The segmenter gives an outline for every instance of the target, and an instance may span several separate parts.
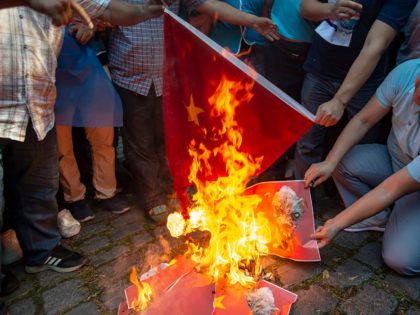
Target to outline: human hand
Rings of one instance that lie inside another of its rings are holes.
[[[305,188],[312,187],[316,187],[328,179],[331,175],[335,168],[335,167],[332,162],[327,161],[323,161],[323,162],[312,164],[308,170],[306,172],[304,176],[304,182]]]
[[[335,20],[346,20],[350,19],[355,16],[359,15],[363,7],[360,3],[354,1],[348,0],[337,0],[331,8],[330,19]]]
[[[311,239],[319,241],[318,242],[318,248],[322,248],[329,244],[334,238],[340,230],[338,226],[335,224],[334,219],[330,219],[325,222],[324,226],[322,226],[318,227],[314,234],[310,235]]]
[[[320,125],[327,127],[335,125],[340,120],[343,115],[345,107],[343,103],[337,99],[334,98],[329,101],[321,105],[318,109],[316,115],[315,122]]]
[[[252,27],[260,34],[266,38],[271,41],[279,40],[280,38],[277,27],[273,21],[267,18],[263,17],[256,17],[255,23],[253,23]]]
[[[72,0],[27,0],[28,6],[35,10],[39,12],[47,15],[51,17],[54,25],[58,26],[67,24],[72,20],[73,11],[71,5]]]
[[[91,40],[95,33],[95,30],[90,28],[84,24],[80,23],[77,23],[72,25],[69,29],[69,34],[74,36],[78,43],[82,44],[80,45],[84,45],[86,44]]]

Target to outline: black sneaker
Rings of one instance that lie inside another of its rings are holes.
[[[53,249],[43,263],[36,265],[26,265],[25,269],[27,273],[37,273],[46,270],[53,270],[57,272],[63,273],[72,272],[80,268],[84,265],[86,261],[84,257],[80,254],[67,249],[60,245],[58,245]]]
[[[128,202],[121,198],[117,196],[116,196],[106,199],[99,199],[98,201],[98,205],[103,208],[115,214],[122,214],[130,210],[131,206]]]
[[[1,288],[0,294],[1,298],[11,294],[12,293],[17,290],[20,284],[19,280],[16,277],[12,272],[5,270],[3,270],[4,277],[1,281],[0,290]]]
[[[84,198],[81,200],[75,202],[67,203],[66,202],[65,208],[70,210],[71,213],[73,217],[81,223],[89,221],[94,219],[94,215],[92,210],[89,205]]]

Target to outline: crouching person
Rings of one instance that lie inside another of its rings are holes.
[[[420,153],[420,59],[414,59],[400,65],[392,71],[378,89],[375,96],[368,103],[348,124],[338,139],[325,161],[312,165],[305,174],[305,184],[317,186],[332,175],[342,198],[347,208],[332,219],[327,221],[324,226],[318,228],[313,237],[318,240],[321,248],[329,243],[340,230],[344,229],[355,232],[369,230],[384,231],[383,244],[383,258],[388,266],[402,275],[420,275],[420,248],[416,242],[420,237]],[[356,145],[366,132],[390,111],[392,111],[392,128],[389,135],[387,145],[372,144]]]

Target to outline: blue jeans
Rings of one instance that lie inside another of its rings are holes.
[[[17,236],[21,245],[26,263],[32,265],[42,263],[50,252],[61,240],[57,225],[57,216],[58,210],[56,198],[59,182],[58,155],[55,128],[49,132],[44,140],[38,141],[37,137],[30,121],[27,128],[25,141],[21,142],[0,138],[0,148],[5,174],[5,178],[10,186],[10,195],[8,199],[12,203],[7,207],[13,214]]]
[[[391,268],[397,272],[404,275],[415,275],[420,274],[420,246],[418,246],[418,240],[420,237],[420,192],[415,192],[404,196],[397,200],[393,208],[384,232],[382,253],[385,263]],[[346,154],[335,170],[333,177],[340,194],[346,206],[347,207],[377,186],[387,178],[393,174],[391,158],[385,145],[375,144],[366,144],[356,146]]]
[[[295,175],[296,179],[302,179],[304,174],[311,164],[319,162],[325,157],[330,147],[327,143],[333,143],[336,139],[341,131],[340,126],[326,127],[314,124],[304,136],[297,142],[295,154],[295,160],[296,166]],[[323,78],[310,73],[306,73],[301,95],[301,104],[314,114],[316,114],[318,107],[324,103],[332,99],[343,81]],[[350,119],[358,113],[367,103],[374,94],[382,80],[375,81],[366,83],[351,100],[346,107],[344,115],[345,119]],[[379,123],[369,131],[360,143],[373,143],[379,140],[380,132]]]

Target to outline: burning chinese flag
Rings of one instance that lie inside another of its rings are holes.
[[[179,196],[184,195],[186,188],[192,184],[189,176],[193,159],[206,160],[206,164],[193,172],[202,182],[211,181],[227,174],[226,155],[222,154],[223,142],[227,138],[237,149],[246,154],[254,161],[255,168],[251,170],[249,175],[256,175],[266,169],[302,136],[313,123],[313,115],[268,81],[238,59],[174,14],[167,10],[164,17],[165,51],[163,96],[166,143],[168,163],[174,179],[175,188]],[[241,160],[236,160],[236,168],[241,169]],[[228,135],[231,130],[235,130],[236,134]],[[214,109],[217,102],[220,108]],[[227,112],[220,115],[221,110]],[[191,154],[192,146],[195,153]]]

